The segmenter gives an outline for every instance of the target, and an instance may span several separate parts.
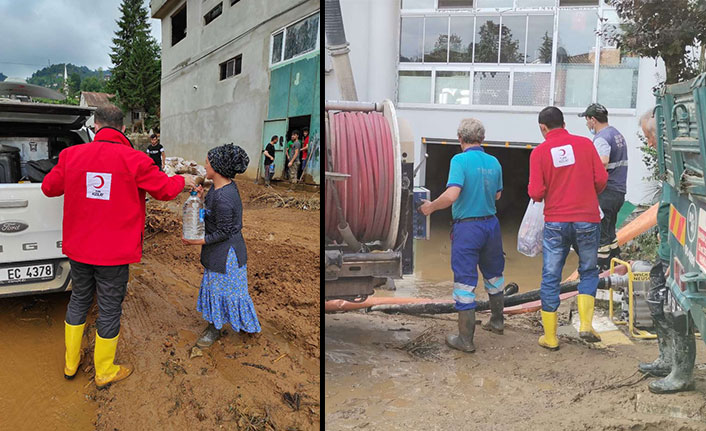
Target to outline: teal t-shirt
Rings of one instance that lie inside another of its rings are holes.
[[[461,219],[471,217],[482,217],[496,214],[496,194],[503,189],[501,165],[496,158],[485,153],[482,147],[476,146],[467,149],[463,152],[454,156],[451,161],[447,187],[456,186],[462,188],[459,196],[452,206],[452,219]]]

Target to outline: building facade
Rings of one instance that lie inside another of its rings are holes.
[[[665,76],[662,61],[631,56],[616,46],[612,38],[619,30],[617,12],[601,0],[341,0],[342,13],[359,100],[378,101],[387,98],[395,102],[399,116],[408,120],[414,132],[417,161],[425,153],[431,154],[435,146],[456,142],[456,130],[462,117],[476,117],[486,126],[486,145],[529,150],[543,141],[537,122],[537,115],[544,106],[559,106],[565,114],[567,130],[590,137],[583,118],[576,116],[592,102],[604,104],[609,112],[609,123],[621,131],[628,142],[630,160],[627,199],[635,204],[646,203],[652,198],[643,179],[650,174],[642,161],[641,142],[637,135],[639,117],[656,103],[651,89]],[[325,58],[326,100],[337,100],[336,72]],[[415,179],[415,184],[424,186],[433,165],[427,162]]]
[[[276,154],[276,179],[284,175],[284,151],[292,130],[308,127],[310,131],[310,160],[302,178],[307,182],[319,184],[319,125],[320,109],[319,44],[320,1],[313,0],[152,0],[150,4],[152,17],[162,21],[161,140],[169,153],[201,161],[212,147],[232,142],[244,148],[250,157],[251,162],[245,175],[254,178],[262,169],[262,149],[274,134],[279,137]]]

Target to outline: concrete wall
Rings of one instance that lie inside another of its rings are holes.
[[[407,118],[415,136],[415,165],[425,150],[421,137],[455,139],[458,125],[462,118],[475,117],[482,121],[486,128],[486,141],[542,143],[542,137],[537,124],[537,116],[542,107],[493,107],[487,108],[439,105],[430,105],[414,108],[397,105],[397,72],[399,52],[400,2],[395,0],[340,0],[346,36],[351,48],[350,57],[359,100],[366,101],[380,101],[388,97],[394,102],[398,110],[398,116]],[[665,75],[663,62],[645,58],[640,60],[636,109],[609,110],[609,122],[623,133],[629,145],[628,156],[630,160],[627,199],[634,203],[646,203],[649,198],[649,188],[642,179],[650,174],[642,161],[641,144],[636,134],[639,128],[637,122],[642,113],[655,105],[651,89]],[[583,110],[578,108],[562,108],[565,115],[567,129],[572,133],[591,137],[583,119],[576,116]],[[338,92],[335,71],[326,71],[325,76],[326,100],[337,100]],[[422,167],[415,179],[415,185],[423,186],[427,168]],[[437,173],[443,176],[447,175],[448,171]]]
[[[266,117],[269,91],[269,71],[270,37],[273,32],[319,9],[321,2],[313,0],[295,0],[241,1],[230,7],[230,0],[223,0],[223,13],[207,26],[203,26],[203,16],[219,2],[214,0],[187,2],[187,37],[171,47],[171,15],[183,5],[184,1],[172,2],[162,21],[162,65],[161,142],[168,154],[196,160],[202,164],[209,148],[231,142],[246,149],[251,161],[246,176],[255,177],[262,145],[263,123]],[[242,73],[221,82],[219,64],[242,53]]]

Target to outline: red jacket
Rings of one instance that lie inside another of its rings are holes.
[[[587,222],[600,223],[598,196],[606,186],[608,175],[592,142],[587,138],[569,134],[564,128],[552,130],[546,134],[545,141],[533,150],[530,156],[530,177],[527,194],[536,202],[545,201],[544,214],[546,222]]]
[[[128,139],[118,130],[111,128],[103,128],[97,132],[94,142],[68,147],[60,153],[58,164],[46,175],[41,186],[43,193],[49,197],[64,195],[62,252],[71,259],[88,264],[112,266],[140,262],[145,222],[145,192],[160,200],[172,200],[184,189],[184,178],[180,176],[169,177],[159,169],[148,155],[132,148]]]

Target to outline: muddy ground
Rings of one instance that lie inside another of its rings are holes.
[[[307,430],[320,428],[319,315],[319,214],[317,194],[304,191],[291,192],[279,187],[262,196],[263,188],[245,180],[238,183],[244,203],[244,234],[248,249],[248,277],[250,293],[263,329],[261,334],[253,336],[235,333],[226,325],[223,338],[212,347],[191,358],[191,349],[205,325],[195,307],[202,270],[199,260],[199,247],[181,245],[180,205],[186,197],[183,193],[175,202],[163,203],[152,200],[148,203],[148,225],[142,262],[131,266],[131,277],[123,309],[121,335],[116,362],[129,362],[136,368],[131,378],[100,392],[93,383],[92,350],[96,306],[89,315],[84,347],[88,355],[76,380],[63,380],[63,316],[69,297],[68,293],[0,300],[0,344],[4,353],[0,358],[0,429],[108,430],[181,429]]]
[[[657,342],[631,340],[629,344],[600,347],[587,345],[569,336],[561,336],[561,350],[552,353],[536,344],[541,331],[538,313],[508,316],[504,335],[498,336],[477,328],[475,339],[477,351],[470,355],[445,347],[443,340],[446,333],[456,330],[455,315],[429,316],[399,316],[376,313],[351,312],[340,314],[327,314],[325,318],[325,421],[327,430],[384,430],[407,429],[448,430],[454,429],[499,431],[512,430],[617,430],[644,431],[672,430],[693,431],[706,429],[706,373],[704,365],[704,343],[697,339],[696,392],[660,396],[649,393],[646,386],[649,381],[636,372],[637,362],[656,358]],[[426,332],[432,336],[418,345],[418,356],[411,355],[403,346]],[[571,300],[560,308],[560,322],[567,324]],[[479,313],[479,319],[485,321],[488,315]]]

